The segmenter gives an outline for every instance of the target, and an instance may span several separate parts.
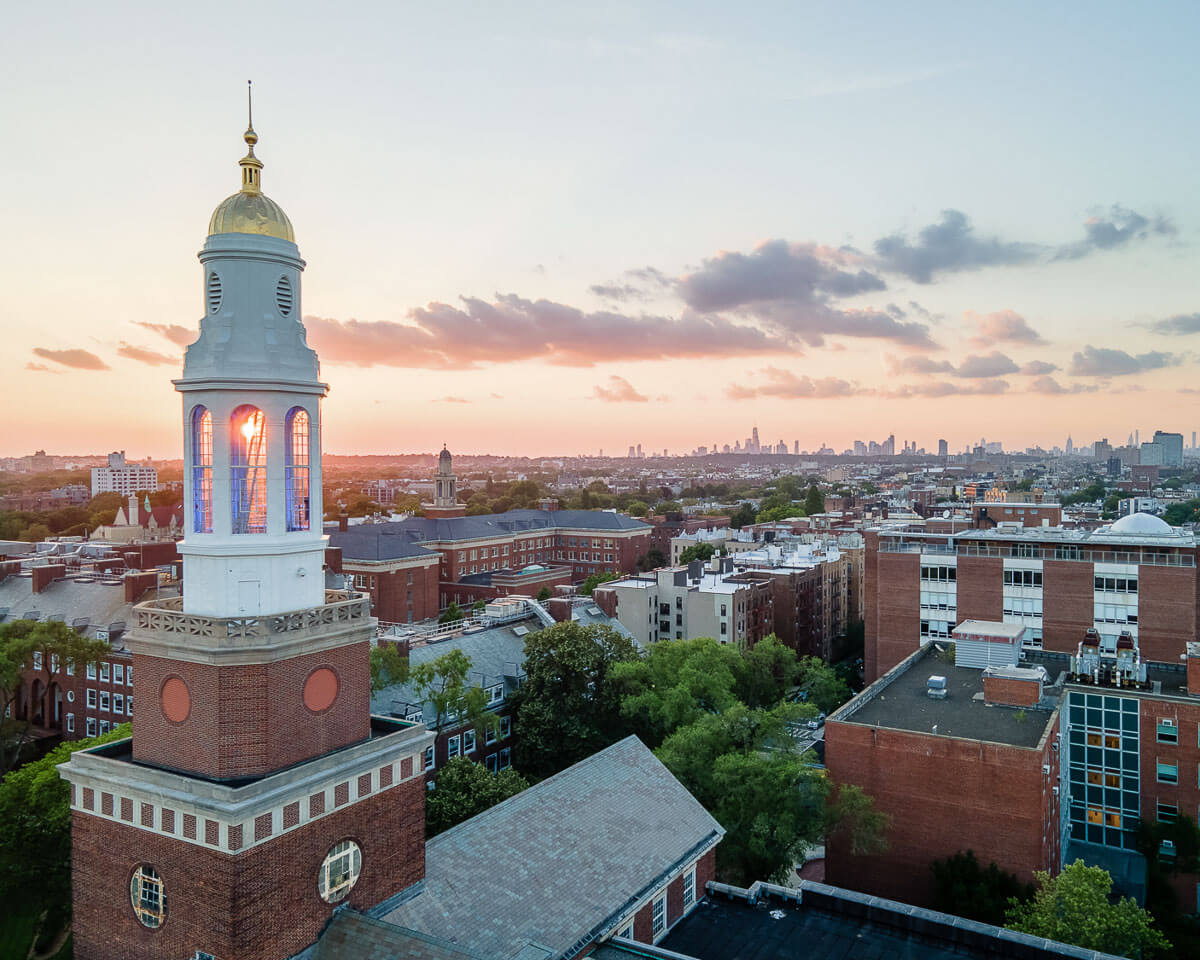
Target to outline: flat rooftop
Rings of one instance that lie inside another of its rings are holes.
[[[831,717],[835,721],[931,734],[933,726],[937,726],[937,735],[1000,743],[1027,748],[1036,747],[1046,730],[1054,709],[1026,708],[1022,711],[1008,706],[986,706],[982,700],[983,680],[981,669],[956,666],[936,652],[934,645],[929,644],[916,655],[904,661]],[[945,676],[947,683],[947,696],[943,701],[927,697],[927,680],[932,675]],[[1052,683],[1062,666],[1048,664],[1047,668]],[[1036,666],[1040,661],[1035,656],[1021,662],[1021,666]],[[1047,698],[1055,695],[1047,686]]]
[[[1092,960],[1117,960],[1109,956],[952,916],[809,881],[800,881],[802,903],[784,902],[775,895],[753,904],[740,897],[733,899],[719,894],[707,896],[654,947],[634,950],[608,942],[595,951],[596,960],[632,960],[633,956],[648,957],[665,956],[665,951],[699,960],[927,960],[987,960],[1018,957],[1034,960],[1085,956]]]

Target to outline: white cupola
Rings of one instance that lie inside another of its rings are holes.
[[[182,377],[173,383],[183,397],[185,538],[180,547],[185,569],[184,611],[219,617],[267,616],[324,604],[320,415],[320,401],[329,388],[320,381],[317,355],[307,344],[301,318],[301,274],[304,268],[287,214],[261,192],[261,162],[253,153],[258,138],[251,125],[244,135],[249,151],[241,161],[242,188],[215,208],[203,249],[198,254],[202,267],[204,313],[198,339],[187,348]]]

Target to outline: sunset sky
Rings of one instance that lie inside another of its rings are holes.
[[[478,3],[21,4],[8,6],[0,39],[1,156],[0,455],[126,451],[133,457],[180,455],[179,400],[171,385],[203,310],[199,251],[213,206],[238,188],[247,78],[253,78],[264,191],[288,211],[306,262],[302,308],[331,393],[325,405],[325,451],[504,453],[623,453],[630,444],[675,452],[745,438],[756,423],[764,441],[845,448],[855,439],[949,440],[953,451],[982,436],[1017,447],[1125,439],[1134,429],[1200,430],[1200,323],[1196,4],[728,3]]]

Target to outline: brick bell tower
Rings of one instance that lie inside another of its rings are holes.
[[[284,211],[261,192],[261,162],[254,155],[257,134],[246,130],[241,189],[215,208],[201,253],[205,316],[175,386],[183,398],[185,524],[183,597],[140,603],[127,639],[137,676],[138,706],[132,739],[77,753],[59,771],[71,784],[75,958],[285,960],[313,943],[339,903],[369,909],[424,877],[424,750],[433,737],[423,727],[369,715],[369,650],[376,626],[367,599],[325,589],[321,493],[320,402],[327,390],[300,321],[302,260]]]

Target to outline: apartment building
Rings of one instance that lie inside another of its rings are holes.
[[[157,489],[157,470],[153,467],[127,463],[124,450],[108,454],[107,466],[91,468],[91,493],[93,497],[100,493],[116,492],[128,497],[140,491],[153,491]]]

